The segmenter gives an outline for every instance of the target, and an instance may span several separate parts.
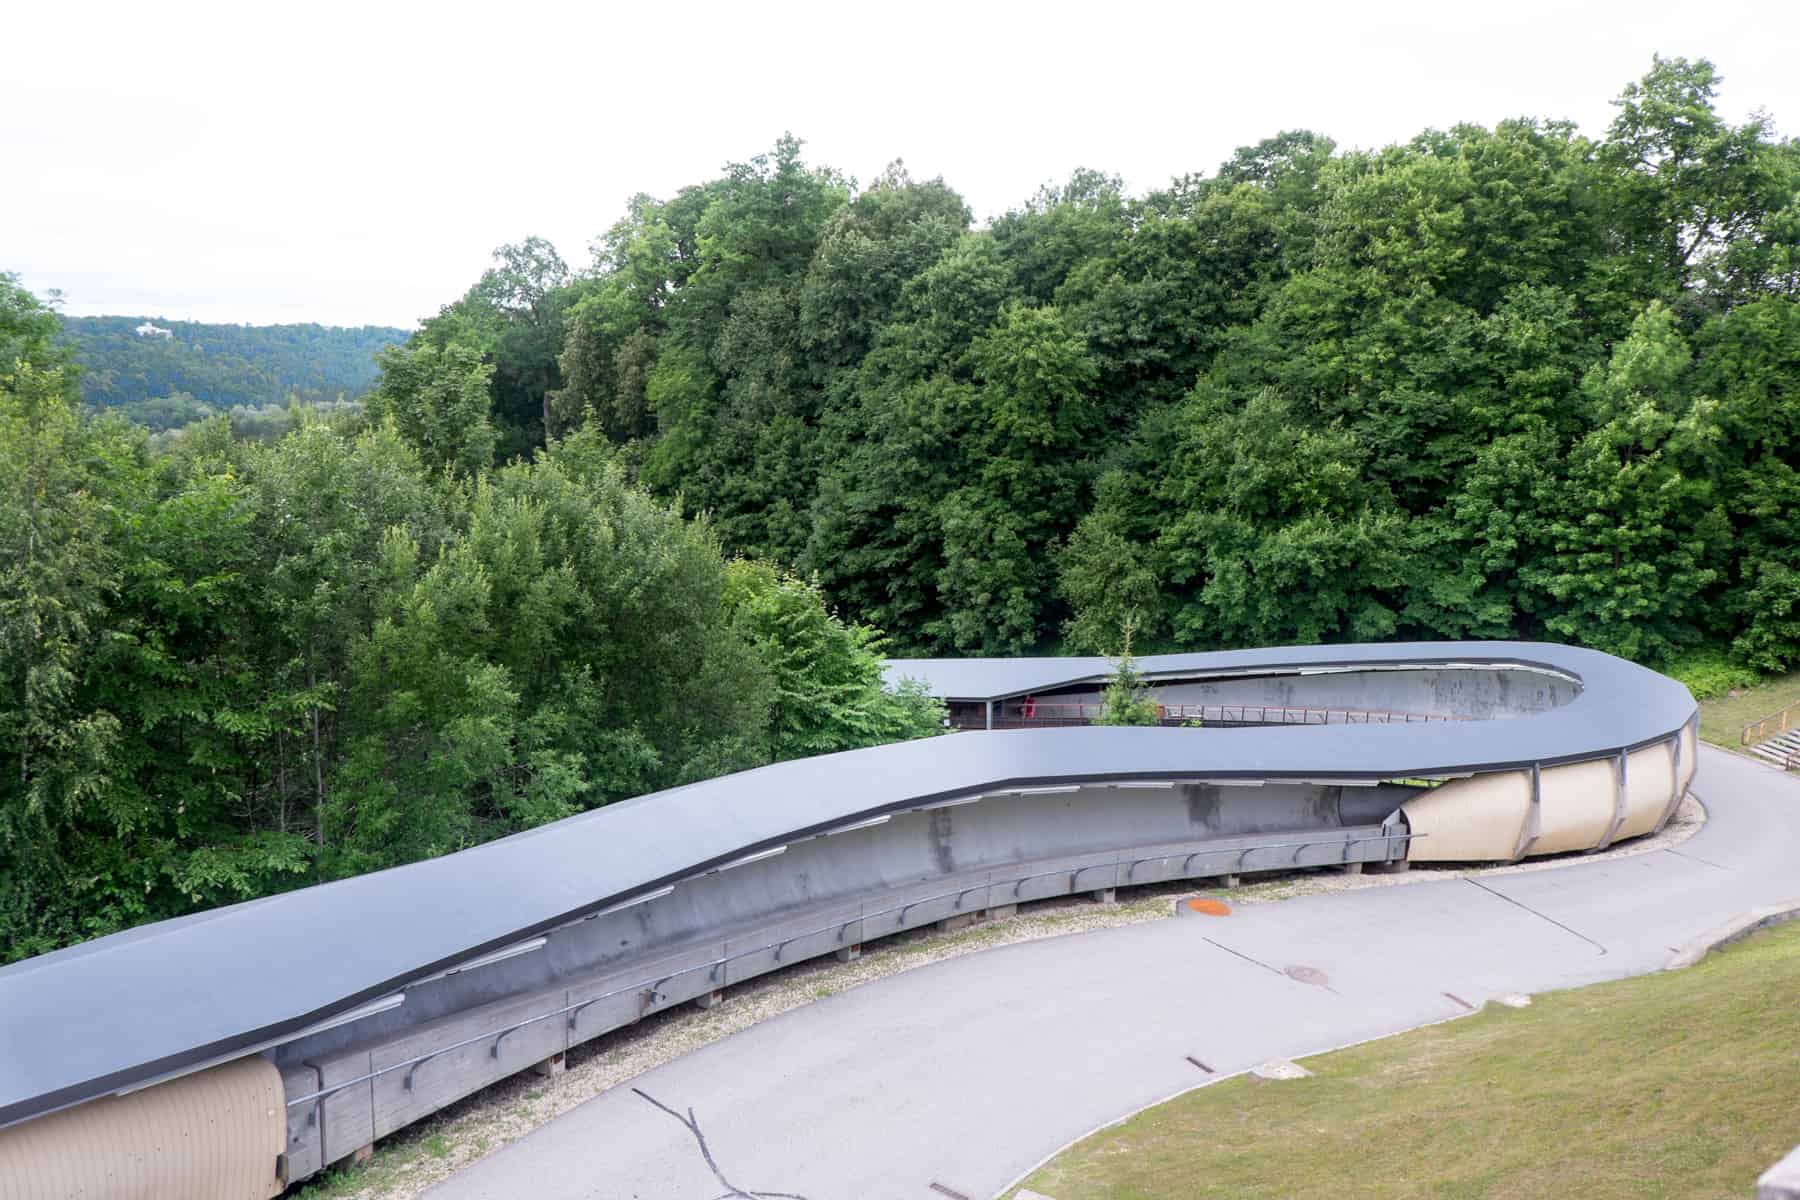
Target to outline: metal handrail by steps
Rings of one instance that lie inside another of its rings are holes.
[[[1786,732],[1791,728],[1800,729],[1800,701],[1797,701],[1768,716],[1745,725],[1741,733],[1740,745],[1748,746],[1768,736]]]
[[[1777,735],[1767,740],[1758,742],[1748,747],[1749,753],[1771,764],[1786,770],[1800,769],[1800,728],[1794,731]]]

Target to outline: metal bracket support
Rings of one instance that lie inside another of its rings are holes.
[[[437,1051],[419,1058],[410,1065],[403,1079],[403,1089],[409,1092],[414,1090],[414,1078],[418,1069],[445,1051]]]
[[[504,1029],[497,1034],[490,1050],[490,1056],[495,1059],[499,1059],[501,1044],[507,1036],[524,1027],[527,1022]]]
[[[1685,790],[1681,784],[1683,763],[1682,759],[1683,737],[1689,727],[1697,723],[1698,719],[1697,715],[1692,721],[1683,725],[1671,738],[1671,754],[1672,768],[1671,797],[1654,828],[1654,832],[1660,832],[1672,818],[1685,796]]]
[[[572,1006],[567,1016],[566,1026],[569,1031],[576,1031],[580,1014],[584,1009],[610,997],[600,996],[584,1001]]]
[[[1613,818],[1603,837],[1592,850],[1596,852],[1604,850],[1611,845],[1627,818],[1627,751],[1622,747],[1618,752],[1615,761],[1616,765]]]
[[[1534,845],[1541,833],[1541,814],[1542,794],[1541,765],[1535,763],[1531,766],[1528,806],[1518,841],[1515,846],[1513,858],[1514,862],[1522,860]]]

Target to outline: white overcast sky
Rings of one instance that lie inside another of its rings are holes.
[[[765,149],[786,129],[807,140],[807,156],[866,180],[900,156],[917,178],[942,174],[985,220],[1081,165],[1118,173],[1140,193],[1186,171],[1212,171],[1234,148],[1290,127],[1316,128],[1346,146],[1383,146],[1431,127],[1525,115],[1565,118],[1598,135],[1621,86],[1648,70],[1653,53],[1712,58],[1725,77],[1719,104],[1734,121],[1760,107],[1787,133],[1800,126],[1800,2],[1781,0],[1181,3],[845,3],[483,4],[86,2],[12,5],[0,27],[0,264],[37,291],[62,288],[69,314],[140,314],[212,321],[412,324],[467,288],[498,244],[541,233],[576,267],[636,191],[664,196]]]

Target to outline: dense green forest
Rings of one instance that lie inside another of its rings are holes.
[[[292,404],[328,407],[360,398],[376,384],[378,352],[407,339],[407,331],[381,327],[338,328],[309,324],[258,326],[206,324],[134,317],[64,317],[62,334],[81,369],[79,377],[82,399],[96,409],[114,409],[155,432],[178,428],[212,415],[237,411],[237,420],[247,433],[264,433],[270,408],[282,413]],[[136,332],[145,324],[166,332]]]
[[[1356,639],[1530,637],[1583,643],[1660,666],[1777,670],[1800,656],[1800,148],[1760,116],[1736,126],[1718,116],[1712,65],[1668,58],[1624,91],[1602,137],[1543,119],[1426,131],[1404,145],[1348,153],[1314,132],[1287,131],[1141,197],[1088,170],[977,229],[956,191],[893,166],[866,187],[805,159],[795,138],[667,199],[638,196],[575,271],[541,238],[502,248],[491,271],[382,358],[365,410],[306,416],[285,436],[248,441],[217,417],[166,443],[77,403],[78,376],[53,314],[15,285],[0,287],[0,672],[0,949],[11,958],[137,922],[434,854],[643,791],[761,762],[935,731],[934,705],[879,688],[880,628],[897,651],[962,654],[1116,649],[1129,629],[1140,651]]]
[[[942,706],[915,692],[884,692],[875,632],[831,615],[815,585],[769,564],[724,557],[714,532],[639,491],[598,431],[578,430],[532,457],[481,470],[441,469],[430,442],[353,414],[312,418],[270,443],[239,438],[220,416],[157,451],[143,428],[85,411],[54,314],[0,275],[0,851],[0,962],[151,920],[443,853],[635,794],[789,757],[938,732]],[[467,386],[482,391],[489,368],[470,365]]]
[[[1144,649],[1403,637],[1526,637],[1576,641],[1653,663],[1710,651],[1774,669],[1800,652],[1800,201],[1800,148],[1761,117],[1733,126],[1717,114],[1712,65],[1669,58],[1624,90],[1604,137],[1541,119],[1426,131],[1407,144],[1347,153],[1313,132],[1286,132],[1242,150],[1216,170],[1134,198],[1107,174],[1084,171],[977,230],[952,188],[892,168],[866,188],[805,160],[795,139],[663,201],[639,196],[575,273],[541,240],[502,250],[496,268],[393,353],[375,402],[442,460],[473,470],[580,427],[601,431],[651,491],[711,516],[728,549],[788,563],[909,652],[1002,654],[1059,645],[1105,651],[1132,614]],[[485,391],[465,383],[479,361],[493,366]]]

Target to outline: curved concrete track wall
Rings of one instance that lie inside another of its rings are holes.
[[[1534,994],[1663,969],[1677,948],[1754,909],[1800,902],[1800,778],[1704,745],[1695,790],[1709,814],[1697,834],[1673,848],[1609,857],[1578,856],[1529,870],[1464,878],[1416,871],[1403,886],[1373,886],[1237,907],[1229,916],[1158,920],[1002,946],[878,979],[765,1021],[609,1090],[441,1183],[425,1200],[573,1200],[633,1196],[702,1200],[723,1192],[690,1131],[643,1097],[695,1118],[716,1167],[743,1191],[831,1200],[940,1200],[933,1183],[976,1200],[989,1200],[1064,1145],[1145,1106],[1277,1058],[1293,1058],[1451,1018],[1511,993]],[[1430,1192],[1433,1164],[1422,1161],[1416,1178],[1393,1181],[1392,1191]],[[1384,1183],[1363,1175],[1354,1191],[1380,1194]],[[1635,1118],[1629,1107],[1614,1114],[1621,1133]]]
[[[1328,674],[1283,674],[1195,679],[1178,667],[1165,667],[1159,672],[1145,674],[1156,699],[1169,704],[1283,706],[1428,713],[1455,719],[1501,719],[1546,712],[1570,703],[1580,691],[1577,681],[1549,671],[1491,668],[1352,671]],[[1102,687],[1078,684],[1038,690],[1061,702],[1098,704],[1104,699]],[[907,660],[896,660],[889,665],[890,675],[909,677]],[[1152,656],[1153,663],[1189,656]]]
[[[792,762],[651,795],[445,858],[131,931],[0,970],[0,1122],[14,1123],[117,1092],[173,1096],[153,1084],[252,1056],[280,1073],[286,1097],[284,1171],[297,1179],[481,1086],[646,1014],[816,954],[853,954],[864,939],[1031,899],[1176,878],[1403,858],[1502,859],[1597,846],[1661,826],[1693,771],[1693,701],[1679,684],[1614,658],[1565,647],[1509,643],[1323,647],[1145,659],[1163,687],[1387,708],[1436,706],[1449,722],[1287,729],[1063,729],[963,735]],[[1095,673],[1084,660],[1010,660],[953,664],[893,664],[949,697],[981,699],[1091,685]],[[0,1131],[0,1149],[35,1125]]]

